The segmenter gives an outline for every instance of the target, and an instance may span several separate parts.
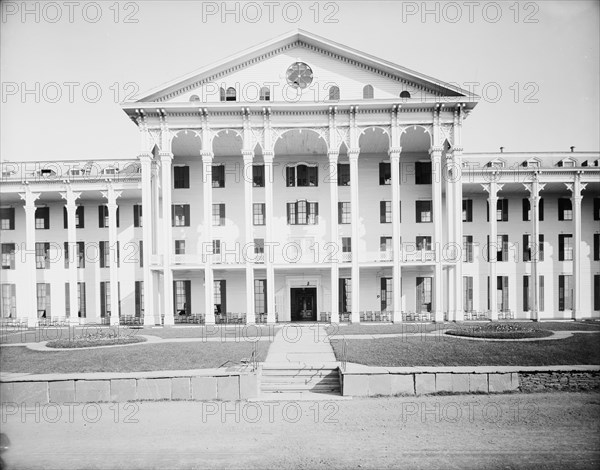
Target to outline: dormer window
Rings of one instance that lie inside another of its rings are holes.
[[[56,172],[54,170],[50,169],[40,169],[39,171],[39,175],[42,177],[49,177],[56,176]]]
[[[557,164],[558,167],[569,167],[571,168],[576,166],[576,161],[573,159],[569,157],[562,159]]]
[[[505,161],[501,159],[495,159],[489,162],[488,162],[487,166],[490,168],[504,168],[505,166]]]
[[[339,87],[335,86],[333,86],[329,88],[329,100],[332,101],[339,101],[340,99],[340,91]]]
[[[231,87],[229,87],[226,92],[225,101],[236,101],[236,92],[235,88]]]
[[[107,175],[114,175],[118,173],[118,172],[117,168],[113,167],[107,167],[109,168],[105,168],[102,170],[102,174]]]
[[[541,165],[541,163],[539,159],[535,158],[531,158],[525,161],[524,161],[522,165],[527,168],[539,168]]]
[[[78,168],[72,168],[74,169],[70,169],[69,174],[71,176],[81,176],[82,173],[80,169]]]
[[[268,87],[264,86],[266,87],[262,87],[260,91],[260,101],[270,101],[270,91],[269,87]]]
[[[373,86],[369,85],[365,85],[363,89],[363,99],[373,99],[374,97],[374,91]]]

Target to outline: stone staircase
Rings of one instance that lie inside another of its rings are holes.
[[[290,363],[270,364],[263,362],[260,386],[261,394],[263,398],[267,398],[271,397],[275,399],[281,396],[292,394],[300,396],[311,396],[314,394],[322,394],[330,396],[334,395],[341,396],[340,374],[337,365],[329,364],[312,365],[301,363]]]

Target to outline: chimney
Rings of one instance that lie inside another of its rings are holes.
[[[500,147],[500,153],[504,153],[503,152],[504,147]]]
[[[575,147],[575,146],[571,146],[570,149],[573,154]]]

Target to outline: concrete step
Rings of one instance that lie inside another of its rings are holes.
[[[324,391],[335,392],[339,393],[341,390],[339,384],[336,385],[332,384],[316,384],[305,386],[300,386],[296,384],[261,384],[261,391],[277,392],[284,391],[291,392],[314,391]]]
[[[321,377],[334,376],[339,377],[339,373],[337,369],[335,370],[268,370],[262,369],[262,377],[275,376],[284,376],[297,377],[302,376],[317,377]]]
[[[334,387],[340,387],[339,381],[327,380],[329,381],[296,381],[292,382],[278,381],[266,381],[261,382],[261,386],[273,388],[274,387],[279,387],[290,386],[302,388],[307,388],[319,386]]]
[[[261,391],[259,397],[247,400],[250,401],[320,401],[343,400],[350,400],[353,398],[349,396],[343,397],[341,393],[331,392],[308,391],[294,392],[287,391],[281,392],[275,392]]]

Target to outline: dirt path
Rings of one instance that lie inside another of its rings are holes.
[[[140,468],[328,468],[461,468],[597,468],[600,463],[600,400],[594,394],[549,394],[479,395],[361,399],[346,401],[249,403],[197,402],[172,402],[87,405],[68,408],[41,407],[37,413],[32,406],[26,410],[3,407],[2,426],[14,445],[5,455],[11,469]]]

